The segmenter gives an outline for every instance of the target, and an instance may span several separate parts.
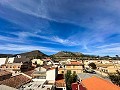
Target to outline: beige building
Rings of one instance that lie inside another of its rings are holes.
[[[97,65],[97,70],[98,70],[105,73],[116,73],[116,70],[119,70],[120,72],[120,64],[99,64],[101,65]]]
[[[22,63],[7,63],[9,64],[4,64],[0,66],[0,70],[7,70],[20,71],[20,70]]]
[[[40,59],[33,59],[32,62],[34,64],[43,65],[43,63],[44,61]]]
[[[96,64],[120,64],[120,61],[118,60],[84,60],[84,64],[87,65],[90,63],[92,63],[92,62]]]
[[[74,60],[73,62],[73,60],[65,64],[63,68],[59,68],[59,72],[57,73],[62,74],[63,74],[67,72],[67,70],[71,70],[72,74],[73,72],[78,73],[84,72],[83,71],[83,64],[81,62]]]

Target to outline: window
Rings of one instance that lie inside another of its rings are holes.
[[[64,71],[60,72],[63,74],[64,74]]]
[[[73,73],[76,73],[76,71],[73,71]]]
[[[12,68],[12,66],[9,67]]]

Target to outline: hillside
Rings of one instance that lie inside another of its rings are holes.
[[[59,52],[55,54],[54,54],[50,57],[53,57],[55,59],[67,59],[74,58],[78,58],[84,54],[77,52],[62,51],[60,52]]]
[[[19,55],[21,55],[21,56],[25,56],[31,59],[33,58],[45,58],[45,57],[48,57],[48,55],[45,54],[38,50],[35,50],[30,52],[20,53]],[[18,55],[18,54],[17,55]]]
[[[14,55],[10,54],[0,54],[0,58],[12,57]]]
[[[74,56],[81,56],[82,54],[83,53],[75,52],[64,51],[60,51],[62,52],[59,52],[53,55],[56,56],[69,56],[67,57]]]

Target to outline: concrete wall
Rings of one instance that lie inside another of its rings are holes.
[[[6,63],[13,63],[14,61],[14,57],[12,58],[8,58],[8,62]]]
[[[39,59],[33,59],[32,62],[33,63],[37,62],[37,64],[42,65],[43,65],[43,61]]]
[[[53,70],[48,70],[46,76],[47,74],[46,79],[47,80],[51,80],[55,81],[56,74],[55,76],[56,72],[55,74],[55,69],[51,69]]]
[[[6,58],[0,58],[0,67],[3,63],[4,65],[6,61]]]

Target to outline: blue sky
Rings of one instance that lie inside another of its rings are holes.
[[[62,50],[68,51],[81,52],[85,54],[104,55],[112,55],[110,56],[120,55],[120,5],[120,0],[0,0],[0,49],[0,53],[17,53],[29,51],[34,50],[39,50],[47,54],[53,54],[59,51],[64,51]]]

